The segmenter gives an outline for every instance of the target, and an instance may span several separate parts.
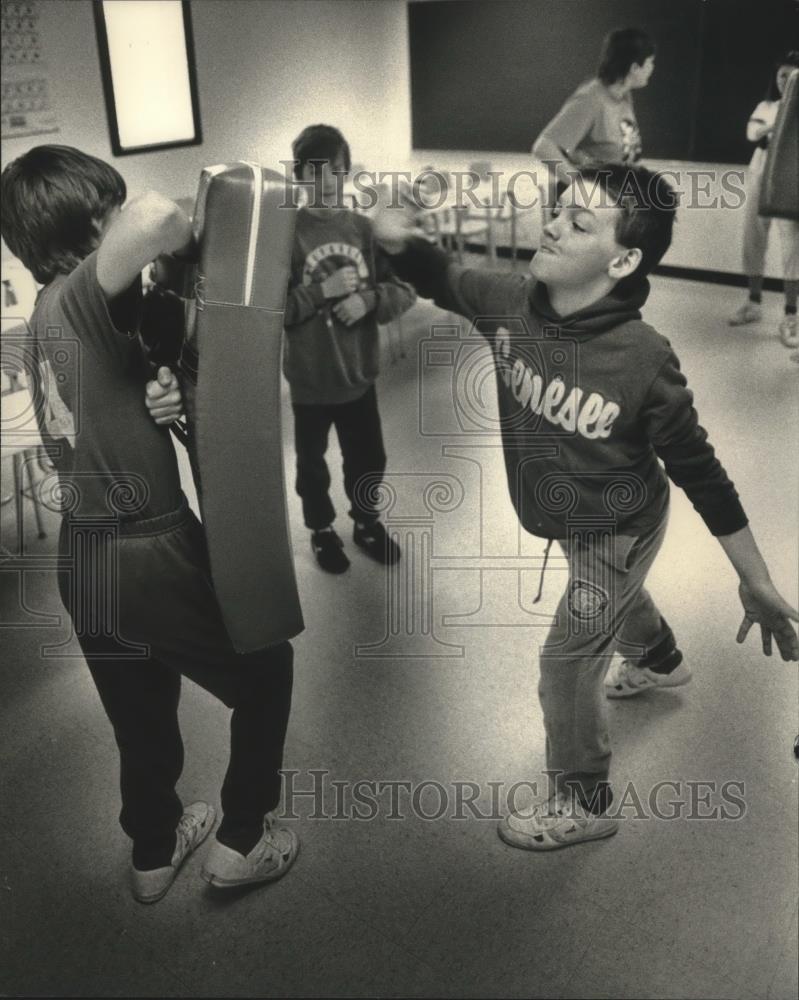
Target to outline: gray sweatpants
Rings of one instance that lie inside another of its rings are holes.
[[[557,789],[573,788],[589,802],[600,784],[608,781],[611,755],[604,678],[614,650],[644,666],[655,667],[675,655],[676,645],[670,629],[642,585],[664,538],[667,519],[666,515],[652,530],[639,537],[588,530],[561,544],[569,564],[569,580],[541,653],[539,695],[543,711],[546,735],[547,769]]]

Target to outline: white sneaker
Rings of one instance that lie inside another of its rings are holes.
[[[744,325],[759,321],[762,316],[762,309],[760,304],[748,300],[729,318],[728,322],[730,326],[735,326]]]
[[[186,808],[176,830],[177,842],[170,866],[162,867],[154,870],[142,871],[132,868],[132,892],[135,899],[142,903],[153,903],[163,898],[171,886],[183,862],[203,841],[213,827],[216,815],[214,808],[204,802],[196,802]]]
[[[621,698],[633,696],[655,688],[670,688],[688,684],[693,676],[691,672],[683,660],[672,672],[666,674],[658,673],[648,668],[637,666],[633,661],[616,656],[612,660],[604,681],[606,695],[610,698]]]
[[[299,850],[299,839],[292,829],[278,826],[274,813],[267,813],[264,822],[264,834],[252,850],[245,856],[216,840],[208,854],[201,871],[202,878],[214,887],[228,888],[276,880],[283,876],[295,861]]]
[[[781,321],[778,327],[779,336],[783,345],[790,348],[799,347],[799,327],[797,324],[797,314],[786,314]]]
[[[618,829],[618,820],[610,818],[604,814],[595,815],[586,811],[577,799],[569,799],[562,793],[547,802],[512,812],[498,823],[498,833],[501,839],[512,846],[527,850],[540,851],[551,850],[612,836]]]

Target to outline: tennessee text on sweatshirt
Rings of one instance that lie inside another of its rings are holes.
[[[587,527],[610,516],[619,534],[639,535],[655,525],[668,507],[668,476],[683,489],[714,535],[728,535],[746,526],[748,522],[733,485],[720,464],[693,407],[693,398],[669,341],[641,320],[640,308],[650,293],[647,280],[628,296],[613,294],[563,319],[552,308],[545,285],[527,277],[466,268],[450,263],[443,252],[421,240],[412,240],[404,252],[391,258],[396,272],[414,285],[420,295],[475,322],[493,350],[503,447],[510,495],[523,527],[534,535],[564,539],[581,519]]]

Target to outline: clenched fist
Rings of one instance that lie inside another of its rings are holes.
[[[145,404],[152,418],[157,425],[167,426],[183,416],[183,405],[181,389],[177,378],[167,366],[161,366],[158,370],[156,379],[147,383],[145,393]]]
[[[361,295],[357,294],[352,294],[347,298],[335,304],[332,308],[336,318],[346,326],[350,326],[357,322],[366,315],[367,311],[366,303]]]
[[[359,281],[356,269],[352,266],[346,266],[341,268],[332,274],[322,282],[322,290],[325,298],[340,298],[344,296],[349,295],[357,290]]]

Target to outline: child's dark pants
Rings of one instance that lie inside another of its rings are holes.
[[[86,520],[64,518],[59,552],[69,568],[59,574],[60,589],[104,707],[114,729],[120,755],[121,825],[133,842],[133,864],[141,870],[169,865],[175,845],[175,829],[184,809],[175,789],[183,767],[183,747],[177,716],[182,674],[197,683],[231,708],[229,762],[220,798],[224,814],[217,838],[232,848],[247,854],[262,835],[264,813],[275,808],[280,800],[283,748],[290,709],[293,672],[293,650],[288,641],[246,656],[237,654],[230,643],[211,584],[203,529],[187,506],[164,517],[122,525],[115,539],[103,528]],[[147,649],[144,655],[131,644],[141,644]]]
[[[371,386],[363,396],[350,403],[322,405],[293,404],[295,423],[295,447],[297,459],[296,491],[302,500],[304,523],[312,531],[331,525],[335,517],[335,510],[329,495],[331,479],[325,458],[330,427],[335,425],[343,460],[344,489],[351,505],[350,516],[356,521],[367,523],[377,520],[376,499],[379,495],[378,487],[387,465],[375,387]],[[358,482],[365,476],[370,477],[357,487]]]

